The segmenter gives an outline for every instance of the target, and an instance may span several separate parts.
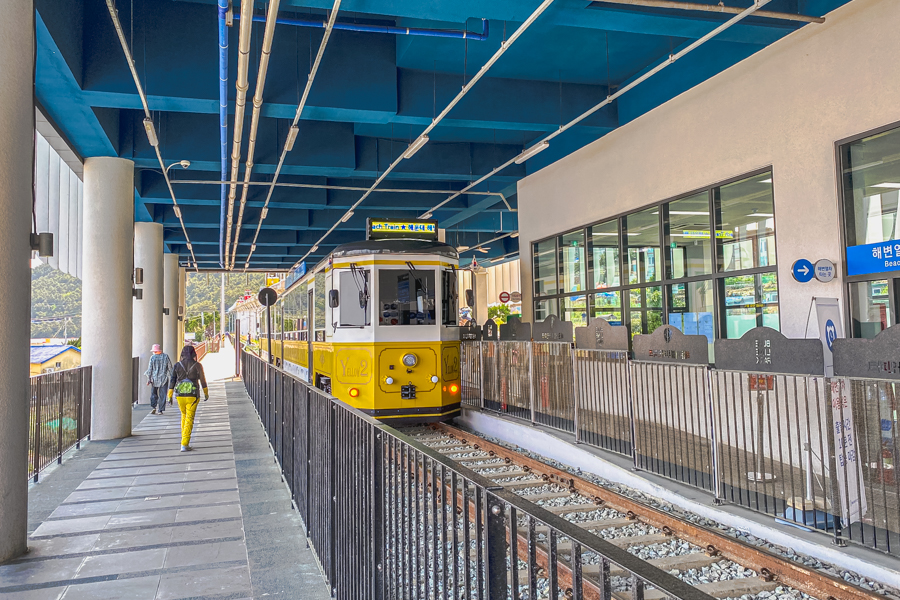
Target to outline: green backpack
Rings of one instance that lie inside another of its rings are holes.
[[[177,382],[174,389],[177,396],[197,396],[196,387],[193,381],[188,378],[193,370],[194,365],[192,365],[191,369],[185,373],[185,379]],[[185,365],[181,365],[183,369]]]

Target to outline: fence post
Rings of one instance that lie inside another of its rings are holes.
[[[580,418],[580,390],[578,372],[577,349],[572,343],[571,347],[572,359],[572,376],[573,386],[574,412],[573,416],[575,439],[576,444],[581,443]]]
[[[378,429],[374,429],[371,470],[372,485],[371,489],[372,507],[372,516],[371,520],[372,526],[372,554],[374,565],[374,571],[372,597],[376,600],[384,599],[383,545],[384,535],[383,525],[384,519],[384,502],[383,469],[383,433]]]
[[[483,411],[485,409],[484,394],[484,352],[483,341],[479,340],[478,343],[479,353],[479,357],[480,399],[480,406]]]
[[[63,420],[64,399],[66,394],[66,388],[64,378],[65,373],[54,374],[57,380],[57,391],[59,398],[57,416],[57,463],[62,464],[63,433],[63,426],[62,420]]]
[[[41,434],[41,425],[42,417],[41,413],[42,395],[42,380],[39,376],[37,379],[36,392],[34,396],[36,403],[34,415],[35,415],[34,432],[32,447],[33,459],[33,478],[34,484],[38,482],[40,464]]]
[[[327,412],[329,421],[328,426],[328,443],[329,451],[328,455],[329,463],[328,491],[327,500],[329,504],[328,517],[329,553],[330,557],[327,577],[329,584],[334,584],[336,575],[336,528],[335,524],[337,513],[337,501],[335,480],[336,440],[337,405],[329,400],[328,404],[331,410]],[[337,587],[332,587],[332,597],[337,597]]]
[[[534,395],[535,397],[534,375],[535,377],[533,360],[534,356],[534,341],[527,341],[528,348],[529,364],[529,403],[531,424],[535,425],[536,421],[535,414]]]
[[[83,399],[84,394],[83,379],[83,369],[78,367],[78,386],[76,392],[75,412],[76,422],[76,449],[80,449]]]
[[[626,378],[626,393],[628,400],[630,418],[631,438],[631,447],[633,463],[633,471],[639,470],[638,461],[636,414],[633,387],[633,363],[626,354],[625,362]]]
[[[488,599],[499,599],[506,598],[508,593],[507,570],[507,546],[505,516],[503,507],[504,503],[491,492],[491,490],[498,490],[502,487],[494,487],[485,489],[485,549],[486,553],[485,562]],[[511,540],[511,547],[515,547],[517,540]],[[515,564],[512,568],[518,568]]]
[[[722,505],[726,503],[723,496],[724,482],[719,467],[720,455],[719,457],[718,438],[719,436],[716,430],[716,420],[714,417],[714,410],[712,388],[712,369],[706,368],[706,386],[709,426],[709,433],[711,441],[711,457],[713,473],[713,482],[715,486],[714,499],[714,505]]]

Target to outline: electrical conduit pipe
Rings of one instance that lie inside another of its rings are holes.
[[[245,206],[246,205],[255,152],[255,146],[267,72],[280,0],[270,0],[268,8],[260,61],[258,69],[258,76],[253,101],[253,109],[248,144],[247,158],[244,175],[244,181],[234,238],[229,265],[233,268],[237,249],[239,244],[239,238]]]
[[[225,181],[228,174],[228,151],[227,147],[228,139],[227,123],[228,109],[227,84],[228,80],[228,31],[227,22],[228,0],[218,0],[218,32],[219,54],[219,111],[221,179]],[[225,230],[227,206],[227,185],[223,183],[220,187],[220,221],[219,262],[221,267],[225,267]]]
[[[483,32],[479,33],[464,31],[458,31],[420,28],[342,23],[335,23],[332,29],[358,32],[377,33],[430,37],[437,37],[483,41],[489,38],[489,23],[487,19],[482,19]],[[285,17],[281,17],[276,20],[276,24],[315,28],[326,28],[326,22],[320,21]],[[254,15],[253,21],[263,22],[267,19],[260,15]],[[235,18],[239,18],[236,13]]]
[[[228,198],[228,207],[226,223],[226,237],[225,248],[230,248],[231,232],[233,217],[234,202],[236,195],[237,178],[241,153],[241,146],[246,95],[249,85],[248,79],[250,44],[252,29],[253,2],[243,2],[241,9],[241,24],[239,36],[239,49],[236,88],[235,119],[231,158],[231,165],[230,186]],[[226,263],[225,268],[229,268]]]

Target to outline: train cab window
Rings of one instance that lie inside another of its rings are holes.
[[[354,269],[338,272],[340,296],[339,313],[339,326],[354,327],[363,327],[371,325],[369,306],[370,302],[369,291],[369,270],[355,268]]]
[[[442,325],[447,326],[456,326],[458,323],[459,313],[458,290],[457,276],[456,271],[450,270],[444,270],[442,273],[441,301],[442,321]]]
[[[325,341],[326,316],[325,312],[326,306],[325,273],[322,271],[315,275],[314,282],[314,307],[313,328],[315,331],[315,341]]]
[[[384,326],[403,325],[436,325],[435,308],[435,272],[431,270],[408,269],[396,270],[392,269],[388,270],[379,270],[379,324]]]

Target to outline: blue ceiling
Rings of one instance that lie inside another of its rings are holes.
[[[418,193],[379,192],[371,195],[307,260],[314,263],[336,245],[363,238],[367,216],[414,217],[448,197],[423,190],[457,191],[599,102],[643,72],[728,19],[729,15],[674,9],[656,9],[585,0],[556,0],[431,134],[431,141],[411,159],[403,161],[380,187],[415,189]],[[490,36],[483,41],[334,30],[301,120],[298,140],[283,167],[279,182],[367,188],[407,147],[538,5],[537,0],[344,0],[338,22],[478,32],[487,18]],[[154,153],[143,131],[141,104],[104,0],[38,0],[36,93],[43,110],[82,157],[119,156],[135,160],[135,220],[162,222],[168,249],[186,261],[190,256]],[[216,0],[117,0],[119,14],[148,98],[166,163],[190,159],[190,170],[170,170],[173,180],[220,180],[217,14]],[[593,141],[756,52],[806,24],[751,16],[555,139],[550,148],[521,165],[510,166],[474,190],[503,193],[515,210],[517,180]],[[275,191],[249,268],[274,270],[290,268],[361,197],[363,191],[284,186]],[[278,24],[275,34],[259,129],[253,181],[270,181],[324,30]],[[472,246],[517,228],[517,218],[499,195],[461,195],[435,213],[450,243]],[[175,190],[200,268],[219,269],[220,190],[218,185],[175,184]],[[253,186],[250,192],[235,265],[243,267],[259,218],[267,187]],[[849,0],[774,0],[765,10],[821,16]],[[332,0],[281,0],[280,16],[324,21]],[[253,23],[246,126],[248,130],[264,23]],[[238,21],[229,31],[229,110],[233,115],[238,40]],[[519,241],[509,237],[492,243],[480,260],[514,255]],[[724,0],[728,6],[747,8],[751,0]],[[256,2],[256,15],[265,15],[266,2]],[[229,117],[229,154],[234,121]],[[246,157],[245,129],[241,174]],[[551,198],[548,205],[564,202],[564,198]],[[693,0],[717,5],[719,0]]]

